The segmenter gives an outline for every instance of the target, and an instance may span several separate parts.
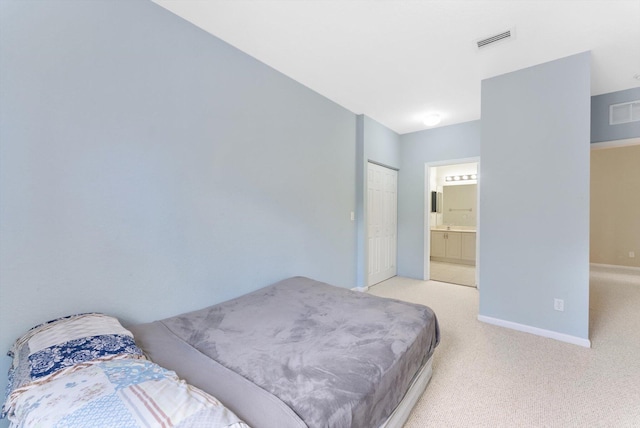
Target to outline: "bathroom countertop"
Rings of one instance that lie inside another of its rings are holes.
[[[441,227],[431,228],[431,231],[442,231],[459,232],[472,233],[476,233],[476,229],[472,229],[462,228],[454,226],[453,226],[448,229],[445,227]]]

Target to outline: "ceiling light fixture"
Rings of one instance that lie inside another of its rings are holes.
[[[434,126],[440,123],[441,122],[441,118],[439,114],[433,113],[435,114],[430,114],[425,117],[423,121],[426,126]]]

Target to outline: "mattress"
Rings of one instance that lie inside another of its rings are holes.
[[[420,370],[431,356],[439,341],[439,330],[436,316],[428,307],[347,290],[302,277],[294,277],[232,300],[192,312],[154,322],[131,327],[137,343],[153,361],[176,372],[190,383],[214,395],[248,424],[257,427],[377,427],[384,423],[401,401]]]

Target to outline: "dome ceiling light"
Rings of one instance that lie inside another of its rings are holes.
[[[440,123],[441,121],[441,116],[436,113],[435,113],[427,115],[424,119],[423,122],[426,126],[434,126]]]

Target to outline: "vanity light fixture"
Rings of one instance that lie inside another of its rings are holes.
[[[477,174],[472,174],[468,175],[462,175],[446,176],[445,179],[446,182],[461,181],[477,180]]]

